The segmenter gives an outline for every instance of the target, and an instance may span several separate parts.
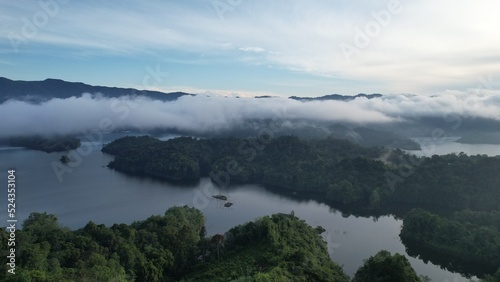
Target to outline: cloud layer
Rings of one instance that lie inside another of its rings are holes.
[[[480,93],[462,92],[444,92],[437,96],[393,95],[373,99],[359,98],[348,102],[338,101],[320,101],[304,102],[283,98],[239,98],[201,95],[193,96],[185,96],[175,101],[165,102],[149,100],[142,97],[103,98],[98,95],[84,94],[81,98],[53,99],[41,104],[33,104],[21,101],[8,101],[0,105],[0,120],[7,121],[0,124],[0,137],[31,134],[77,134],[87,131],[98,130],[106,132],[117,129],[132,128],[144,130],[165,129],[204,134],[225,130],[236,129],[244,123],[249,121],[273,119],[282,121],[303,120],[315,122],[344,123],[358,126],[376,124],[410,122],[425,117],[433,117],[444,118],[450,115],[459,116],[463,118],[479,118],[500,121],[500,91],[484,90]]]

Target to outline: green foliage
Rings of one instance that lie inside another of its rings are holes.
[[[384,250],[379,252],[374,256],[365,261],[363,265],[358,269],[352,282],[391,282],[395,281],[416,282],[422,281],[410,264],[406,257],[396,253],[393,255],[387,251]]]
[[[483,282],[496,282],[500,281],[500,267],[494,274],[485,276],[484,278],[479,281]]]
[[[168,280],[172,277],[178,277],[188,272],[196,262],[199,251],[198,245],[204,236],[204,218],[200,211],[193,208],[183,207],[175,207],[170,209],[162,216],[153,216],[143,221],[135,222],[130,225],[114,225],[110,228],[90,222],[83,228],[75,231],[60,227],[55,216],[44,213],[32,213],[24,222],[23,229],[16,232],[18,263],[16,276],[7,277],[13,281],[127,281],[131,280],[142,281],[163,281]],[[6,232],[2,231],[2,242],[7,240]]]
[[[498,231],[500,231],[500,211],[496,210],[492,211],[473,211],[468,209],[459,212],[455,212],[452,217],[452,219],[458,221],[463,222],[467,222],[473,224],[495,228]]]
[[[8,139],[7,142],[10,146],[15,146],[24,147],[30,149],[43,151],[48,153],[53,152],[59,152],[72,150],[80,147],[81,143],[79,139],[75,137],[67,136],[55,136],[50,138],[39,136],[34,136],[24,137],[18,136],[20,137],[13,137]]]
[[[202,139],[183,137],[162,141],[146,136],[141,137],[125,137],[114,141],[103,148],[103,152],[115,155],[115,160],[109,163],[109,167],[125,172],[142,174],[171,179],[196,179],[209,176],[219,185],[226,185],[228,177],[233,181],[258,183],[288,190],[314,192],[331,201],[346,204],[361,204],[370,209],[384,208],[392,204],[406,204],[415,207],[422,205],[479,210],[500,210],[500,190],[496,187],[500,180],[500,158],[481,156],[468,156],[464,154],[426,157],[418,158],[397,150],[389,151],[379,148],[365,148],[347,141],[334,139],[302,140],[292,136],[282,136],[277,138],[249,139],[226,138]]]
[[[293,215],[281,214],[270,215],[252,222],[232,228],[226,233],[222,255],[218,259],[211,254],[204,258],[208,262],[199,266],[196,272],[186,278],[186,281],[198,281],[202,280],[209,281],[350,281],[339,266],[332,262],[327,251],[326,244],[320,236],[317,229],[309,226],[303,221]]]
[[[468,156],[462,153],[457,155],[453,154],[421,158],[417,161],[418,165],[414,165],[403,171],[409,176],[402,181],[399,181],[395,186],[395,192],[392,198],[397,202],[421,205],[422,204],[452,208],[480,210],[500,210],[500,189],[498,189],[498,183],[500,183],[500,158],[494,157],[488,157],[484,155]],[[404,159],[409,157],[402,154],[398,157]],[[399,168],[406,164],[400,164]],[[396,168],[393,172],[397,173]]]
[[[313,228],[293,215],[274,215],[233,228],[224,236],[219,234],[210,238],[205,237],[204,217],[199,210],[185,206],[169,208],[163,216],[152,216],[145,220],[135,222],[130,225],[116,224],[111,227],[90,222],[83,228],[73,231],[60,227],[55,216],[44,213],[32,213],[24,223],[22,229],[16,232],[17,246],[16,275],[11,275],[4,271],[0,274],[0,281],[177,281],[181,280],[196,281],[348,281],[341,268],[330,260],[325,243],[320,237],[318,228]],[[7,245],[8,233],[2,229],[0,236],[2,244]],[[6,271],[6,256],[2,255],[0,262]]]
[[[348,204],[358,202],[362,197],[362,192],[363,192],[361,188],[357,186],[353,186],[350,181],[346,180],[341,180],[339,182],[329,186],[327,194],[327,198],[334,200],[339,201],[345,204]]]
[[[469,209],[455,214],[449,220],[414,210],[406,220],[400,237],[407,241],[416,241],[438,252],[445,252],[449,257],[445,264],[451,264],[451,260],[462,256],[471,261],[500,264],[498,234],[500,227],[500,190],[497,185],[500,181],[500,158],[488,157],[484,155],[468,156],[463,153],[428,157],[414,157],[398,149],[390,151],[379,148],[364,148],[344,140],[329,139],[315,140],[304,140],[291,136],[282,136],[278,138],[244,139],[229,138],[199,139],[184,137],[163,141],[148,137],[128,137],[116,140],[103,148],[103,152],[115,155],[115,160],[108,165],[120,171],[157,176],[173,179],[193,179],[210,176],[218,185],[226,185],[228,181],[252,182],[289,190],[312,192],[325,199],[357,208],[364,207],[367,212],[379,211],[392,205],[415,207],[423,206],[440,208]],[[262,279],[267,279],[268,272],[262,274]],[[280,266],[279,271],[287,269]]]
[[[477,263],[496,268],[500,263],[500,233],[495,227],[483,226],[465,221],[459,221],[442,217],[431,213],[421,209],[413,209],[405,216],[402,229],[400,235],[403,241],[415,242],[419,244],[461,259],[465,261]],[[464,218],[464,214],[470,214],[468,211],[455,214],[455,217],[460,217]],[[498,216],[498,212],[493,212],[490,217]]]
[[[125,172],[138,173],[172,179],[193,179],[209,176],[219,184],[225,184],[215,176],[222,172],[228,174],[233,181],[254,182],[292,190],[313,191],[327,196],[328,188],[343,180],[347,180],[353,184],[356,189],[355,196],[351,196],[348,190],[344,191],[347,195],[340,195],[341,202],[359,202],[368,203],[372,190],[385,185],[384,173],[385,167],[380,161],[370,160],[381,155],[381,150],[376,148],[365,148],[343,140],[330,139],[320,140],[301,140],[292,136],[282,136],[278,138],[265,140],[253,139],[220,138],[214,139],[197,139],[184,137],[161,141],[147,136],[142,137],[125,137],[114,141],[103,148],[103,152],[115,155],[115,160],[109,163],[109,167]],[[333,200],[338,200],[337,196],[330,195]]]

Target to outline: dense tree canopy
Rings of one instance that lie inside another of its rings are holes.
[[[348,277],[344,274],[341,267],[332,262],[328,254],[326,244],[320,236],[318,230],[309,226],[303,221],[293,215],[283,214],[277,214],[270,216],[266,216],[253,222],[235,227],[226,233],[220,257],[203,258],[208,262],[199,266],[193,274],[187,276],[186,281],[329,281],[349,281]],[[214,247],[207,253],[215,253]]]
[[[394,199],[400,202],[419,205],[423,204],[461,209],[469,208],[475,210],[500,210],[500,189],[499,185],[500,181],[500,157],[488,157],[484,155],[469,156],[462,154],[452,154],[441,156],[436,155],[420,159],[418,165],[414,166],[407,177],[397,185],[394,195]]]
[[[393,255],[387,251],[383,250],[366,260],[362,266],[357,271],[352,281],[355,282],[391,282],[395,281],[414,282],[418,282],[422,281],[410,264],[407,258],[397,253]]]
[[[403,206],[407,209],[424,206],[436,209],[443,208],[462,211],[445,218],[422,211],[414,211],[405,218],[401,236],[404,242],[416,241],[421,242],[434,252],[443,252],[448,255],[443,264],[455,267],[460,264],[453,262],[464,257],[473,260],[500,265],[498,258],[500,244],[498,240],[500,200],[500,158],[482,155],[468,156],[462,153],[428,157],[416,157],[397,149],[365,148],[344,140],[328,139],[304,140],[291,136],[251,138],[247,139],[227,138],[201,139],[182,137],[164,141],[145,136],[121,138],[105,146],[102,151],[115,155],[115,160],[110,163],[109,167],[122,171],[172,179],[196,179],[209,176],[217,185],[224,186],[232,181],[257,183],[286,190],[312,192],[324,200],[352,206],[359,210],[366,210],[370,212],[395,206]],[[459,267],[454,270],[464,273],[464,268]]]
[[[0,140],[0,143],[5,143],[11,146],[16,146],[23,147],[34,150],[38,150],[43,151],[48,153],[53,152],[59,152],[72,150],[78,148],[81,144],[80,139],[70,136],[54,136],[49,138],[41,136],[18,136]]]
[[[143,221],[135,222],[130,225],[116,224],[109,228],[103,225],[90,222],[81,229],[74,231],[59,226],[54,215],[43,213],[32,213],[23,225],[23,230],[16,230],[17,246],[17,262],[16,275],[11,275],[3,271],[0,281],[142,281],[164,281],[178,277],[188,272],[196,261],[196,257],[199,253],[199,244],[204,237],[204,218],[200,211],[193,208],[183,207],[175,207],[170,209],[162,216],[153,216]],[[7,245],[7,232],[1,231],[3,244]],[[7,257],[2,255],[2,262]]]
[[[498,268],[498,269],[494,274],[490,275],[488,275],[482,279],[481,278],[481,282],[496,282],[500,281],[500,268]]]
[[[325,243],[319,234],[318,229],[310,227],[303,221],[292,215],[277,214],[235,227],[223,235],[218,234],[209,238],[205,236],[204,218],[199,210],[185,206],[169,208],[162,217],[158,215],[130,224],[115,224],[110,227],[90,222],[83,228],[73,231],[59,226],[56,216],[44,213],[32,213],[24,223],[22,230],[17,230],[16,274],[12,275],[4,271],[0,272],[0,281],[231,281],[349,281],[340,266],[331,261]],[[4,229],[0,233],[2,244],[7,245],[8,233]],[[4,268],[7,267],[5,249],[0,260]]]
[[[493,225],[481,225],[475,222],[471,222],[470,218],[478,217],[490,219],[494,221],[498,220],[498,212],[484,213],[476,213],[469,211],[460,212],[454,214],[455,220],[436,215],[421,209],[414,209],[405,216],[400,236],[404,242],[406,241],[418,243],[421,248],[427,247],[454,257],[458,257],[465,264],[480,264],[491,271],[495,271],[500,264],[500,231]],[[455,267],[459,267],[455,263]]]
[[[219,185],[226,185],[231,181],[258,183],[289,190],[314,192],[329,200],[345,204],[360,204],[373,209],[381,208],[396,204],[404,204],[416,207],[423,205],[461,209],[484,210],[500,210],[500,190],[497,185],[500,181],[500,158],[481,156],[468,156],[464,154],[416,158],[409,155],[400,150],[390,150],[379,148],[365,148],[344,140],[329,139],[301,140],[292,136],[282,136],[278,138],[242,139],[233,138],[199,139],[183,137],[162,141],[146,136],[141,137],[125,137],[114,141],[103,148],[103,152],[115,155],[115,160],[109,163],[109,167],[125,172],[137,173],[172,179],[196,179],[209,176]]]

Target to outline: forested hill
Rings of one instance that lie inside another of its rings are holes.
[[[115,224],[110,228],[90,222],[82,229],[71,231],[58,225],[56,216],[44,213],[34,213],[23,223],[23,229],[16,232],[17,246],[15,275],[8,273],[5,269],[8,265],[6,255],[2,252],[1,262],[4,269],[0,274],[0,281],[182,281],[349,281],[342,268],[330,260],[326,246],[318,231],[292,215],[278,214],[261,218],[249,223],[235,227],[224,234],[219,234],[209,237],[205,236],[205,219],[199,210],[185,206],[171,208],[162,216],[152,216],[146,220],[134,222],[130,225]],[[6,247],[9,233],[3,229],[0,232],[1,243]]]
[[[216,185],[225,186],[235,182],[257,183],[289,191],[299,191],[331,203],[339,203],[358,214],[380,215],[401,208],[408,211],[412,208],[430,208],[434,211],[446,209],[447,215],[456,210],[471,209],[456,213],[454,218],[443,218],[423,212],[410,212],[403,218],[403,229],[400,235],[412,256],[430,257],[426,253],[432,253],[431,260],[449,270],[480,277],[494,273],[499,264],[500,237],[498,222],[500,206],[500,158],[482,155],[468,156],[463,153],[419,158],[397,150],[362,147],[344,140],[329,139],[302,140],[292,136],[284,136],[272,139],[240,139],[234,138],[198,139],[183,137],[162,141],[147,136],[139,137],[125,137],[114,141],[103,148],[103,152],[115,155],[115,160],[109,163],[109,167],[124,172],[180,180],[210,177]],[[382,254],[371,261],[375,264],[388,258],[387,254]],[[396,265],[406,265],[398,256],[391,258]],[[484,267],[469,267],[471,259],[476,264]],[[494,277],[486,281],[494,281],[500,274],[499,269]],[[378,272],[368,267],[367,272]],[[435,260],[437,255],[445,258]],[[380,280],[385,281],[406,281],[402,280]],[[417,248],[412,247],[412,243],[417,244]]]
[[[429,260],[436,264],[443,265],[451,271],[457,271],[468,276],[477,275],[476,271],[480,268],[483,273],[493,273],[497,270],[500,275],[500,211],[482,212],[467,210],[454,213],[451,219],[436,215],[421,209],[412,209],[405,217],[400,236],[409,254],[421,257],[424,261]],[[439,252],[446,256],[446,260],[441,259],[437,256],[425,255],[431,252]]]
[[[321,226],[311,227],[292,213],[265,216],[232,228],[225,233],[205,236],[205,218],[199,210],[185,206],[170,208],[162,215],[157,215],[129,224],[115,224],[110,227],[90,222],[83,228],[73,231],[60,226],[55,215],[43,213],[33,213],[24,222],[21,229],[16,231],[16,267],[13,274],[5,270],[9,267],[6,251],[0,259],[4,269],[0,274],[0,281],[185,281],[252,281],[256,282],[275,281],[361,282],[384,281],[400,281],[415,282],[430,281],[416,274],[405,255],[392,254],[384,250],[369,258],[359,268],[351,281],[342,268],[330,259],[325,242],[320,235],[324,230]],[[7,246],[10,233],[2,228],[0,232],[0,241]],[[494,276],[486,277],[485,282],[495,281],[500,275],[499,270]]]
[[[71,97],[80,97],[84,93],[96,94],[99,93],[106,97],[119,97],[128,95],[133,96],[145,96],[154,99],[165,101],[171,101],[185,95],[193,95],[181,92],[166,93],[155,91],[139,90],[128,88],[123,88],[99,86],[94,86],[78,82],[70,82],[57,79],[48,79],[41,81],[16,81],[0,77],[0,104],[10,99],[19,100],[26,100],[37,103],[55,98],[59,98],[63,99]]]
[[[4,144],[9,146],[22,147],[33,150],[38,150],[43,151],[48,153],[53,152],[61,152],[66,151],[73,150],[80,147],[81,143],[80,139],[70,136],[62,136],[46,137],[38,135],[33,136],[21,136],[6,138],[0,138],[0,144]]]
[[[272,281],[291,281],[346,282],[350,279],[337,264],[330,259],[325,241],[319,235],[325,230],[319,226],[313,228],[293,214],[276,214],[259,218],[247,223],[233,227],[224,234],[205,236],[205,218],[199,210],[184,206],[170,208],[162,215],[157,215],[129,224],[115,224],[110,227],[90,222],[80,229],[73,231],[59,225],[56,215],[41,213],[32,213],[16,233],[16,266],[13,274],[5,270],[11,269],[8,262],[8,250],[3,251],[0,260],[3,269],[0,273],[0,281],[152,281],[253,281],[257,282]],[[394,281],[420,282],[429,280],[417,275],[405,256],[382,251],[367,259],[359,268],[351,281],[355,282]],[[6,246],[10,235],[3,227],[0,231],[0,242]],[[496,273],[480,281],[486,282],[497,282],[500,275],[500,268]]]
[[[284,136],[272,139],[241,139],[233,138],[199,139],[183,137],[162,141],[146,136],[141,137],[125,137],[114,141],[103,148],[103,152],[115,155],[115,160],[109,163],[109,167],[123,172],[147,175],[177,180],[194,179],[209,176],[217,185],[226,186],[233,182],[257,183],[294,191],[304,191],[313,192],[327,199],[345,204],[361,204],[372,209],[398,204],[405,204],[411,207],[419,207],[423,205],[458,209],[489,210],[500,209],[500,190],[497,185],[500,181],[500,158],[483,156],[468,156],[464,154],[426,157],[419,158],[406,154],[400,150],[389,151],[381,148],[367,148],[342,140],[331,139],[315,140],[301,140],[292,136]]]
[[[361,94],[353,95],[355,96],[336,94],[332,94],[319,97],[302,97],[292,96],[288,98],[300,101],[325,101],[329,100],[346,101],[350,101],[359,98],[364,98],[368,99],[379,98],[383,96],[382,94],[369,94],[359,93]]]

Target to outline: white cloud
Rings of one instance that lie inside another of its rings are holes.
[[[261,53],[266,51],[263,48],[259,47],[240,47],[239,50],[246,52],[250,52]]]
[[[307,120],[315,122],[348,123],[361,125],[404,121],[422,117],[442,117],[448,113],[465,118],[481,118],[500,121],[500,91],[482,90],[478,95],[474,89],[465,92],[455,91],[446,91],[434,96],[404,95],[391,95],[373,99],[359,98],[348,102],[336,101],[322,101],[304,102],[283,98],[258,99],[200,95],[196,96],[184,96],[173,102],[152,101],[144,98],[133,98],[111,99],[99,97],[94,98],[87,94],[80,98],[54,99],[38,105],[17,101],[10,101],[0,104],[0,120],[9,120],[0,125],[1,136],[21,134],[79,133],[89,130],[99,130],[104,119],[115,128],[134,127],[146,130],[158,128],[171,129],[203,133],[236,128],[246,121],[253,120],[279,119],[284,120]]]

